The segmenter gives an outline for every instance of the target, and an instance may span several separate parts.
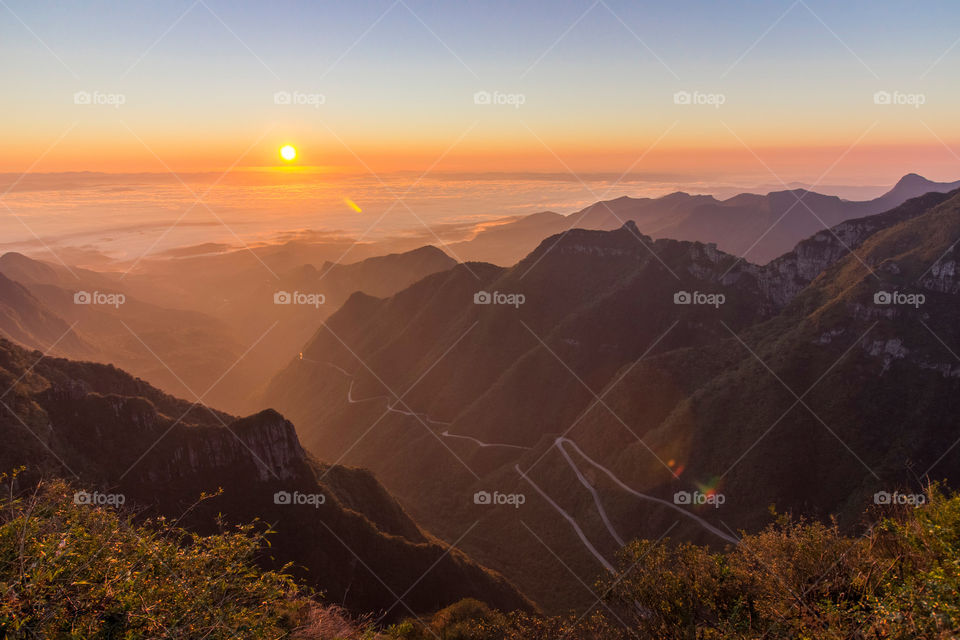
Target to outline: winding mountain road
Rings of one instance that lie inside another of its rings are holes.
[[[548,502],[571,526],[589,552],[612,574],[616,574],[616,571],[612,564],[604,558],[589,540],[575,519],[561,507],[548,495],[531,479],[520,469],[518,464],[514,464],[514,468],[526,482],[527,482],[540,494],[542,498]]]
[[[733,536],[714,526],[701,517],[669,501],[635,491],[624,483],[609,469],[591,458],[572,440],[562,437],[558,437],[553,444],[564,451],[562,444],[569,444],[588,462],[605,473],[620,488],[640,499],[656,503],[671,509],[697,523],[704,529],[733,544],[737,544],[738,540]],[[568,463],[573,464],[569,457],[565,454]]]
[[[639,499],[651,502],[670,509],[694,522],[705,530],[732,544],[739,543],[736,538],[711,524],[703,518],[669,501],[636,491],[624,483],[608,468],[590,457],[571,439],[561,436],[555,439],[552,446],[557,448],[579,481],[591,494],[597,511],[607,530],[621,548],[627,544],[616,530],[608,515],[597,490],[584,475],[565,447],[569,445],[583,459],[609,477],[612,482],[622,490]],[[615,574],[615,568],[593,545],[574,517],[565,510],[515,464],[513,469],[555,510],[568,522],[586,549],[608,571]],[[394,407],[391,396],[381,395],[364,398],[353,398],[353,389],[356,376],[330,362],[306,358],[301,354],[299,359],[330,366],[351,380],[347,393],[347,403],[352,404],[383,400],[388,411],[402,415],[416,417],[433,424],[448,426],[452,423],[433,420],[427,414],[401,410]],[[531,450],[531,447],[502,443],[489,443],[470,436],[451,434],[447,429],[439,434],[446,438],[466,440],[482,448],[493,447]]]
[[[581,484],[591,493],[597,510],[608,531],[621,548],[627,543],[621,538],[615,529],[608,516],[596,489],[586,478],[561,444],[561,440],[559,437],[554,443],[576,475]]]
[[[483,442],[473,437],[454,434],[449,433],[449,431],[445,431],[441,433],[441,435],[448,438],[461,439],[467,440],[474,443],[481,448],[493,447],[512,448],[524,450],[530,450],[532,447],[499,443],[489,443]]]

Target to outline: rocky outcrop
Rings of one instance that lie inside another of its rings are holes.
[[[759,279],[771,282],[766,289],[786,303],[829,267],[862,245],[864,241],[879,230],[889,228],[921,215],[959,193],[955,191],[948,193],[930,193],[912,199],[885,213],[843,222],[829,229],[825,229],[802,241],[790,252],[774,260],[757,271]]]
[[[920,286],[928,290],[943,293],[954,294],[960,292],[960,269],[956,260],[951,257],[945,257],[941,259],[930,268],[927,274],[922,277],[919,282]],[[954,250],[953,247],[950,252],[952,254]]]
[[[175,448],[160,458],[152,459],[144,474],[152,482],[163,483],[199,475],[213,475],[228,471],[247,472],[260,481],[289,480],[301,477],[307,472],[305,466],[306,456],[296,436],[294,426],[273,410],[267,410],[260,413],[219,427],[181,429],[173,439],[176,443]]]
[[[734,285],[746,278],[754,281],[763,298],[778,309],[783,308],[816,278],[827,269],[861,246],[873,234],[921,215],[960,192],[955,191],[948,193],[931,193],[912,199],[885,213],[846,221],[829,229],[825,229],[802,241],[791,251],[761,267],[739,259],[721,278],[723,285]],[[925,287],[940,291],[956,291],[960,283],[955,279],[956,267],[952,261],[945,260],[934,266],[922,282]],[[718,265],[733,257],[717,250],[715,245],[699,245],[705,248],[699,251]],[[710,273],[695,274],[709,279]],[[896,268],[894,264],[886,268]]]

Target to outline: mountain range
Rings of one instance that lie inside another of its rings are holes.
[[[769,508],[821,517],[836,513],[850,528],[877,492],[918,489],[926,477],[958,479],[960,454],[953,448],[960,368],[953,345],[958,344],[956,260],[952,250],[960,235],[960,192],[926,194],[880,214],[851,219],[816,233],[765,266],[749,263],[710,244],[646,237],[632,221],[613,231],[577,229],[550,237],[512,268],[470,262],[428,277],[387,299],[354,293],[269,387],[264,401],[295,419],[306,447],[371,469],[417,518],[445,538],[458,536],[457,523],[481,519],[465,546],[471,555],[506,574],[537,602],[556,611],[591,595],[566,573],[571,569],[584,581],[604,568],[625,539],[663,535],[723,546],[770,520]],[[474,495],[481,492],[524,495],[522,504],[475,504]],[[721,493],[722,508],[683,503]]]
[[[318,325],[352,293],[359,290],[387,296],[431,273],[449,268],[456,262],[432,246],[406,252],[368,258],[357,263],[335,264],[326,261],[319,269],[308,263],[282,270],[286,259],[263,256],[274,265],[271,272],[248,253],[241,269],[232,254],[186,258],[154,264],[134,274],[100,272],[42,262],[14,252],[0,256],[0,286],[5,287],[1,320],[5,335],[25,345],[67,357],[112,363],[141,377],[171,394],[238,412],[252,411],[248,399],[312,334]],[[284,291],[289,297],[301,292],[322,296],[321,304],[276,304],[275,295]],[[77,303],[76,294],[123,295],[121,304]]]
[[[693,195],[679,191],[659,198],[632,198],[626,196],[593,204],[579,211],[566,215],[547,211],[484,226],[472,239],[450,244],[449,251],[461,260],[479,260],[506,266],[513,265],[537,247],[544,238],[576,228],[613,230],[632,220],[641,232],[652,237],[716,243],[720,249],[758,264],[763,264],[789,251],[795,244],[808,236],[847,220],[884,212],[912,198],[931,192],[947,192],[960,187],[960,181],[948,183],[934,182],[916,174],[906,174],[885,194],[872,200],[850,201],[804,189],[786,189],[765,194],[744,193],[722,200],[709,195]]]

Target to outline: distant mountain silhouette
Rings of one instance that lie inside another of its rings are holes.
[[[45,349],[75,323],[74,332],[59,343],[53,354],[112,363],[150,381],[168,392],[192,400],[201,394],[204,402],[234,410],[246,410],[252,393],[302,347],[323,320],[356,290],[387,296],[430,274],[451,268],[456,262],[434,247],[424,247],[408,252],[370,258],[350,264],[299,265],[279,273],[275,279],[256,259],[244,269],[237,269],[232,255],[166,261],[129,277],[83,269],[69,269],[10,252],[0,257],[0,273],[22,286],[19,312],[11,311],[0,325],[0,332],[28,347]],[[127,298],[121,306],[74,304],[75,292],[121,293]],[[274,295],[279,291],[319,294],[325,298],[323,305],[276,305]],[[226,260],[232,268],[205,268]],[[19,316],[35,318],[25,324]]]
[[[152,304],[139,297],[142,291],[113,275],[82,269],[72,269],[32,259],[17,253],[0,255],[0,274],[17,281],[33,298],[46,314],[58,317],[80,339],[78,344],[66,339],[57,343],[52,351],[54,355],[107,362],[129,370],[172,393],[195,399],[194,393],[201,394],[239,359],[244,348],[226,324],[206,314]],[[125,296],[121,304],[78,304],[75,297],[79,293],[92,296],[96,293]],[[26,346],[45,350],[61,333],[42,341],[26,341],[11,331],[3,331],[4,335]],[[215,389],[205,401],[218,404],[227,397]]]
[[[9,279],[0,272],[0,333],[30,348],[45,351],[52,347],[57,353],[92,354],[95,350],[83,341],[71,328],[70,324],[49,309],[24,286]]]
[[[960,182],[942,183],[930,181],[916,174],[907,174],[884,196],[869,201],[851,201],[802,189],[775,191],[764,195],[744,193],[724,200],[678,192],[654,199],[624,197],[596,203],[567,216],[545,212],[485,227],[472,240],[451,244],[450,250],[461,259],[486,261],[510,267],[535,248],[543,238],[574,228],[613,230],[629,220],[635,222],[640,231],[655,238],[667,238],[716,243],[720,249],[758,264],[763,264],[788,251],[803,238],[852,218],[867,216],[886,211],[912,198],[931,192],[947,192],[960,187]]]
[[[931,181],[915,173],[911,173],[902,177],[892,189],[872,202],[883,210],[894,207],[907,200],[932,192],[946,193],[960,187],[960,181],[950,182],[939,182]]]
[[[954,245],[960,238],[960,192],[925,194],[881,214],[851,218],[814,234],[768,265],[758,266],[704,243],[646,237],[632,220],[613,231],[577,229],[550,237],[511,269],[473,262],[429,277],[386,299],[354,294],[267,389],[266,402],[294,418],[306,447],[370,467],[417,518],[446,538],[460,535],[453,523],[481,519],[468,552],[509,576],[547,609],[561,610],[586,595],[561,585],[566,569],[537,562],[546,544],[582,575],[593,575],[624,540],[636,536],[656,538],[675,522],[671,536],[723,545],[741,528],[755,528],[769,520],[768,506],[820,516],[837,512],[848,527],[878,491],[912,487],[928,468],[932,476],[960,480],[960,454],[949,446],[959,436],[951,426],[960,401],[960,364],[944,345],[960,344]],[[677,508],[673,493],[715,489],[728,497],[722,509]],[[523,508],[476,506],[470,497],[480,490],[526,494]],[[875,292],[923,293],[928,300],[919,308],[874,303]],[[475,293],[523,294],[522,305],[499,304]],[[787,199],[789,194],[735,198],[732,207]],[[684,291],[702,302],[725,296],[717,305],[685,303]],[[564,433],[574,444],[555,440]]]

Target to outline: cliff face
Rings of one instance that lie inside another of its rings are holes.
[[[762,299],[777,312],[788,304],[819,275],[857,249],[869,238],[879,230],[890,228],[919,216],[957,195],[960,190],[947,193],[930,193],[912,199],[885,213],[845,221],[829,229],[824,229],[797,244],[791,251],[762,266],[741,260],[720,275],[709,269],[694,274],[703,279],[718,279],[725,286],[742,284],[744,280],[753,282]],[[690,257],[700,255],[719,268],[728,263],[732,256],[717,250],[714,244],[700,245],[696,243]],[[938,286],[952,286],[953,262],[946,261],[936,264],[927,277],[932,283],[940,278],[943,282]]]
[[[306,459],[292,425],[276,412],[269,410],[241,419],[167,396],[111,367],[60,360],[44,359],[30,373],[41,390],[28,396],[17,394],[19,402],[29,400],[46,415],[47,445],[52,455],[60,457],[69,469],[80,476],[89,475],[107,483],[119,483],[130,489],[141,488],[145,491],[195,482],[197,478],[214,478],[226,472],[265,481],[271,478],[287,479],[308,474]]]
[[[272,567],[291,563],[302,568],[301,577],[333,599],[359,612],[387,611],[389,616],[432,611],[465,597],[474,597],[506,610],[531,606],[505,579],[483,568],[456,550],[451,552],[420,529],[368,471],[320,466],[304,453],[293,425],[277,412],[268,409],[242,419],[171,397],[110,366],[44,357],[0,339],[0,385],[5,391],[0,408],[0,472],[26,464],[25,481],[42,475],[62,475],[87,489],[123,494],[127,505],[146,512],[180,518],[185,526],[198,531],[213,531],[221,514],[227,522],[246,523],[259,519],[272,524],[271,548],[261,561]],[[220,494],[191,508],[202,493],[215,494],[221,488]],[[415,583],[400,606],[394,594],[405,593]]]
[[[206,474],[219,474],[227,470],[236,469],[252,473],[258,480],[266,482],[272,478],[287,480],[297,478],[305,472],[305,453],[301,447],[292,424],[274,411],[266,410],[260,413],[234,422],[224,427],[188,430],[179,437],[173,438],[176,447],[160,460],[156,460],[144,474],[149,481],[161,483]]]
[[[891,227],[919,216],[956,195],[960,192],[954,191],[949,193],[931,193],[912,199],[885,213],[843,222],[829,229],[825,229],[802,241],[790,252],[757,269],[758,278],[769,282],[768,290],[784,304],[793,298],[822,272],[862,245],[864,241],[879,230]],[[938,269],[945,265],[938,265]]]
[[[926,275],[922,277],[919,281],[922,286],[927,289],[943,293],[949,293],[954,294],[960,292],[960,267],[956,259],[950,258],[943,260],[932,267]]]

